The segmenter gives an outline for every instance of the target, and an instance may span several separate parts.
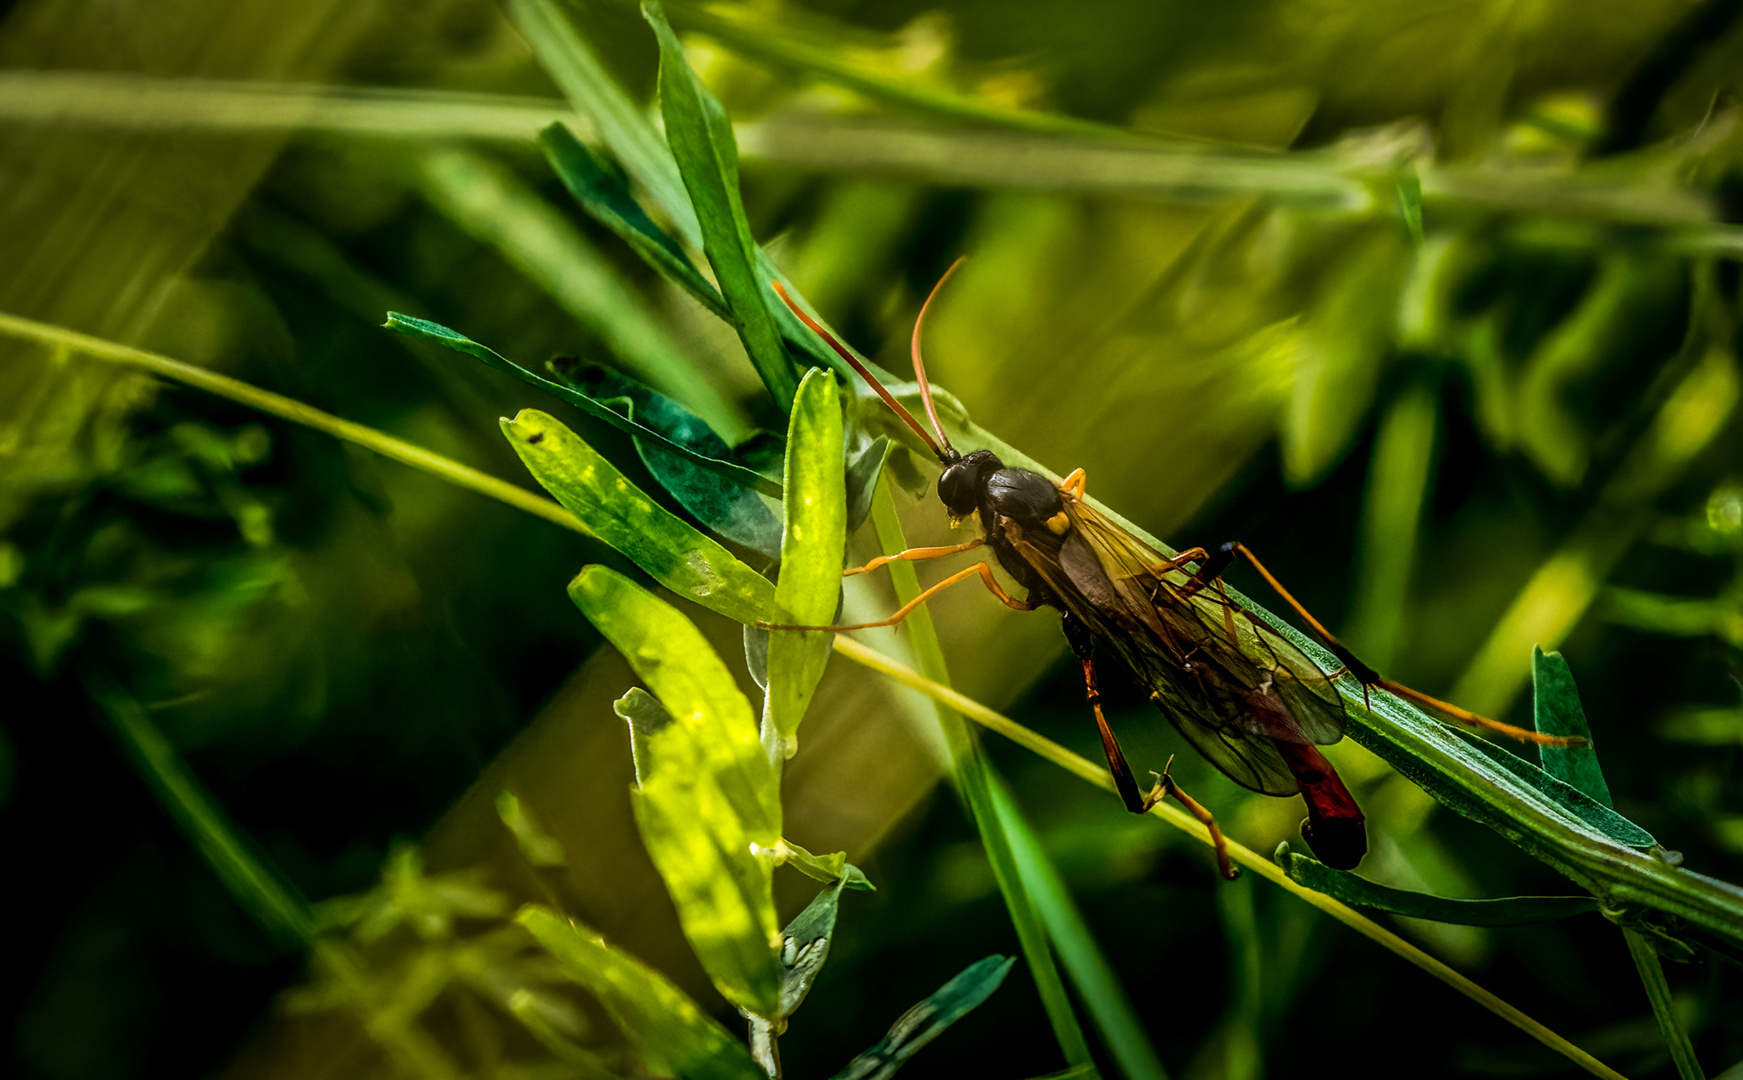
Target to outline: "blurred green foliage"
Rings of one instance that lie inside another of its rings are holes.
[[[1242,539],[1363,656],[1401,680],[1524,724],[1534,644],[1567,657],[1616,808],[1708,876],[1743,881],[1743,478],[1736,407],[1741,185],[1738,5],[1246,5],[1001,3],[669,6],[683,54],[736,126],[745,243],[714,310],[647,252],[701,256],[703,224],[672,208],[691,186],[640,132],[662,85],[656,39],[632,4],[188,4],[121,11],[86,0],[19,0],[0,21],[0,311],[120,340],[239,377],[521,483],[528,475],[496,417],[556,424],[647,494],[649,520],[709,523],[637,434],[437,347],[378,329],[388,310],[432,318],[523,361],[565,355],[654,388],[720,436],[689,450],[774,477],[789,395],[765,394],[770,328],[740,336],[715,316],[763,298],[776,335],[809,349],[761,282],[777,271],[850,342],[897,372],[923,295],[957,254],[972,255],[928,323],[929,372],[984,427],[1059,473],[1082,465],[1099,500],[1179,545]],[[299,427],[69,351],[0,339],[0,659],[15,690],[0,722],[0,804],[16,939],[4,989],[18,1075],[603,1075],[637,1066],[619,1025],[509,919],[527,901],[566,911],[734,1029],[637,832],[624,724],[611,709],[635,676],[561,594],[582,563],[648,563]],[[1566,1073],[1572,1066],[1264,882],[1220,888],[1200,850],[992,739],[987,750],[1166,1069],[1176,1075]],[[981,955],[1021,952],[975,827],[934,788],[943,765],[923,705],[840,661],[825,673],[782,785],[781,833],[815,851],[846,851],[880,886],[845,905],[825,969],[780,1049],[789,1076],[825,1076]],[[1743,976],[1703,952],[1642,991],[1639,940],[1592,914],[1522,929],[1396,920],[1402,933],[1628,1075],[1674,1073],[1658,1022],[1676,1016],[1711,1074],[1743,1059]],[[1392,889],[1467,898],[1566,893],[1568,884],[1346,741],[1329,752],[1366,807],[1374,846],[1361,874]],[[1096,742],[1054,622],[965,594],[932,605],[956,687],[1093,757]],[[1034,976],[1020,964],[1000,991],[907,1065],[904,1075],[1035,1075],[1064,1067]],[[1295,804],[1246,796],[1194,757],[1174,770],[1235,837],[1262,851],[1295,833]],[[1109,713],[1135,761],[1159,762],[1179,747],[1135,688],[1110,685]],[[307,952],[250,917],[247,881],[270,882],[283,912],[313,897],[324,929]],[[536,141],[553,118],[572,128],[571,164],[621,192],[583,211]],[[738,624],[685,607],[746,694]],[[949,536],[935,502],[894,496],[914,544]],[[844,617],[874,619],[895,605],[886,585],[849,578]],[[817,883],[786,873],[772,883],[776,926],[806,909]],[[756,571],[769,564],[766,524],[718,553]],[[619,113],[570,111],[603,77],[630,91]],[[233,828],[253,841],[215,856],[202,840]],[[205,860],[274,869],[220,879]],[[721,139],[703,94],[690,117]]]

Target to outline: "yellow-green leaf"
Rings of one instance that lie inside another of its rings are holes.
[[[766,616],[775,600],[774,586],[715,541],[652,500],[576,434],[548,414],[528,409],[501,423],[502,430],[535,479],[597,535],[670,590],[725,616],[748,624]]]

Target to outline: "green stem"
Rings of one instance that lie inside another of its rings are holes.
[[[1093,1065],[1093,1060],[1056,965],[1033,901],[1023,885],[1013,848],[992,793],[993,781],[977,737],[958,714],[945,705],[937,708],[937,717],[949,751],[955,781],[978,830],[1041,999],[1068,1066]],[[927,680],[946,685],[950,675],[928,611],[923,605],[905,619],[913,652]],[[888,475],[878,481],[871,517],[883,550],[890,555],[907,548],[891,490]],[[903,561],[890,564],[891,578],[900,601],[906,604],[921,592],[913,564]],[[837,648],[844,639],[837,637]]]
[[[1625,927],[1623,932],[1628,949],[1643,983],[1654,1015],[1681,1080],[1704,1080],[1704,1074],[1697,1060],[1691,1043],[1676,1015],[1669,987],[1657,952],[1641,932]]]
[[[1597,1077],[1622,1080],[1621,1075],[1509,1003],[1343,903],[1294,883],[1273,861],[1229,838],[1226,845],[1231,859],[1427,972]],[[962,694],[851,639],[838,635],[835,642],[836,651],[917,691],[979,725],[1000,734],[1085,781],[1117,795],[1117,788],[1105,765],[1096,764]],[[1211,842],[1205,827],[1172,803],[1158,803],[1149,813],[1209,846]]]
[[[192,386],[271,415],[317,430],[525,511],[583,535],[593,535],[585,526],[558,503],[411,443],[229,377],[164,356],[45,323],[0,313],[0,333],[59,347]]]

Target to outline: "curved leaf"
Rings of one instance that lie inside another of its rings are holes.
[[[651,1073],[682,1076],[694,1080],[766,1080],[741,1043],[663,975],[604,942],[595,932],[546,908],[530,904],[516,918],[555,960],[563,973],[595,995],[624,1033],[639,1046]]]
[[[688,66],[681,47],[658,2],[645,2],[641,12],[654,30],[660,50],[659,97],[668,141],[701,226],[702,245],[749,358],[777,403],[786,408],[798,385],[774,313],[764,273],[759,269],[759,249],[752,237],[739,192],[737,148],[730,121],[721,106]]]
[[[409,336],[424,338],[479,359],[487,365],[539,388],[628,435],[643,437],[663,444],[663,448],[738,485],[778,499],[782,496],[779,486],[769,479],[733,463],[709,458],[670,441],[658,432],[635,423],[619,413],[573,389],[538,375],[452,329],[434,322],[390,311],[384,327]]]
[[[548,414],[529,409],[500,424],[505,435],[536,480],[599,537],[669,589],[727,617],[747,624],[766,616],[775,600],[774,586],[715,541],[649,498],[576,434]]]
[[[673,497],[705,526],[717,534],[774,559],[779,559],[782,528],[780,519],[761,494],[725,480],[712,471],[699,468],[688,459],[668,452],[664,444],[637,436],[633,441],[644,465]],[[736,455],[708,424],[682,405],[628,377],[599,366],[563,358],[552,362],[553,373],[565,384],[608,406],[621,400],[630,419],[678,445],[714,460],[734,461]]]
[[[725,301],[718,290],[694,266],[677,242],[653,222],[631,195],[627,182],[617,173],[609,169],[561,122],[549,125],[539,133],[538,141],[554,171],[590,215],[613,231],[668,280],[681,287],[721,319],[731,318]]]
[[[1449,924],[1490,927],[1524,925],[1555,920],[1599,909],[1595,898],[1578,896],[1528,896],[1485,899],[1456,899],[1387,887],[1345,871],[1332,870],[1315,860],[1291,851],[1287,843],[1279,844],[1273,860],[1297,883],[1351,905]]]
[[[842,412],[834,375],[815,367],[808,372],[794,398],[787,443],[782,564],[774,595],[779,622],[792,625],[825,626],[832,621],[840,594],[846,518]],[[765,716],[787,758],[797,749],[796,733],[829,658],[833,635],[826,631],[778,631],[773,631],[768,650],[768,683]]]

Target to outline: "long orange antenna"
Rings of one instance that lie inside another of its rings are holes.
[[[822,339],[851,367],[861,376],[892,410],[912,428],[941,461],[949,461],[949,456],[908,410],[901,405],[851,352],[828,331],[801,309],[787,293],[780,281],[770,281],[774,289],[793,314]],[[929,413],[932,408],[928,394],[926,400]]]
[[[944,285],[965,260],[966,255],[954,261],[934,286],[923,305],[917,317],[911,341],[911,352],[914,370],[925,409],[938,436],[946,448],[953,450],[943,429],[934,404],[930,386],[926,375],[922,358],[921,338],[923,323],[931,304],[936,298]]]

